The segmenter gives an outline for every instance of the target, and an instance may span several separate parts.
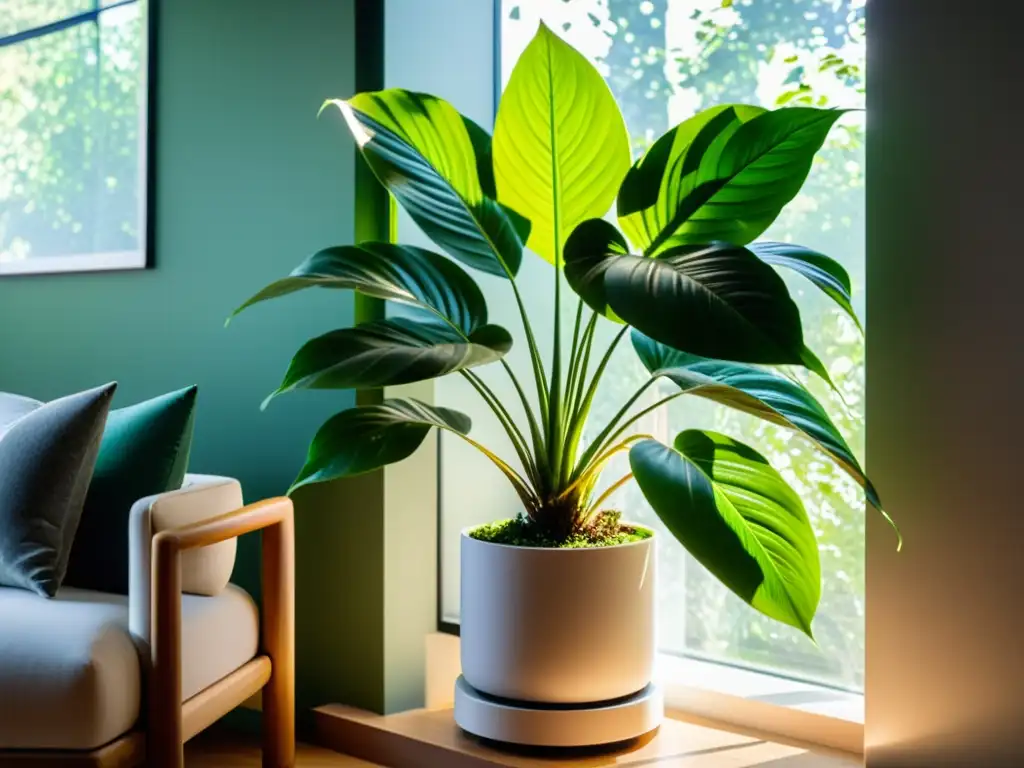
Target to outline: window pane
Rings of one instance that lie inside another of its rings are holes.
[[[90,22],[0,48],[0,224],[0,263],[52,257],[138,251],[141,247],[144,198],[142,140],[144,136],[143,25],[141,4],[132,4],[101,12],[98,23]]]
[[[93,6],[93,0],[0,0],[0,37],[36,28],[91,10]]]
[[[503,0],[501,7],[501,75],[504,82],[541,19],[593,61],[605,77],[623,110],[637,155],[673,125],[705,107],[732,101],[775,107],[791,103],[863,108],[864,0],[677,0]],[[779,670],[792,675],[857,689],[863,688],[864,625],[864,506],[857,488],[829,461],[790,434],[747,416],[684,398],[638,423],[637,430],[667,440],[686,427],[717,429],[759,448],[800,492],[820,541],[824,592],[814,628],[819,648],[796,631],[760,616],[723,588],[665,532],[635,485],[629,485],[612,499],[628,516],[661,530],[659,593],[660,644],[663,650]],[[801,194],[790,204],[763,239],[790,240],[824,251],[841,261],[852,275],[858,312],[863,312],[864,258],[864,180],[863,115],[848,115],[834,130]],[[786,279],[802,312],[808,344],[824,359],[846,400],[846,406],[815,379],[809,382],[857,453],[863,457],[863,343],[853,325],[827,299],[798,279]],[[502,494],[499,480],[467,480],[466,464],[476,461],[446,440],[442,480],[443,616],[457,619],[457,528],[515,513],[515,499]],[[605,379],[591,418],[591,438],[646,377],[632,350],[622,344]],[[534,322],[551,329],[550,268],[527,258],[521,278]],[[606,485],[629,471],[625,455],[604,472]],[[507,302],[501,285],[484,285],[492,308]],[[672,391],[668,384],[648,391],[648,405]],[[472,410],[477,429],[488,430],[487,417]],[[574,303],[562,321],[571,326]],[[511,314],[495,322],[518,324]],[[513,360],[519,371],[528,371],[525,361]]]

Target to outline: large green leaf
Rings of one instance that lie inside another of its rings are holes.
[[[521,262],[522,246],[530,227],[526,220],[495,202],[485,192],[493,189],[489,136],[482,129],[458,113],[449,103],[434,96],[398,89],[358,94],[347,101],[329,101],[341,110],[357,144],[375,174],[432,240],[456,259],[491,275],[514,277]]]
[[[722,146],[741,124],[766,111],[762,108],[736,104],[727,104],[709,108],[672,128],[658,139],[651,147],[629,170],[621,186],[617,201],[619,224],[635,246],[646,251],[662,232],[674,232],[695,209],[682,207],[699,183],[698,172],[701,159],[710,152],[713,158],[721,153]]]
[[[628,255],[628,246],[625,239],[615,226],[602,219],[594,218],[583,222],[575,228],[566,243],[564,271],[567,281],[573,289],[592,309],[616,322],[622,322],[608,304],[604,280],[606,271],[618,256]]]
[[[723,244],[706,246],[680,246],[653,258],[622,256],[614,258],[604,274],[604,286],[609,304],[618,316],[645,334],[672,347],[706,357],[758,363],[801,364],[804,348],[799,313],[782,280],[775,271],[743,247]]]
[[[809,173],[814,156],[843,111],[793,107],[768,112],[738,105],[727,105],[703,112],[669,132],[673,139],[659,140],[626,177],[619,198],[620,223],[627,235],[650,256],[674,245],[706,243],[716,241],[744,244],[751,242],[770,226],[784,206],[795,197]],[[657,199],[651,191],[655,178],[659,182]]]
[[[645,368],[654,376],[667,378],[679,386],[681,390],[754,415],[775,424],[795,430],[805,436],[830,456],[863,487],[870,503],[880,509],[881,503],[876,490],[865,474],[855,455],[824,409],[809,391],[800,384],[777,373],[754,366],[700,357],[673,349],[633,330],[632,344]]]
[[[284,392],[299,389],[326,389],[373,388],[403,384],[430,379],[456,371],[497,361],[511,349],[512,338],[504,328],[494,325],[482,326],[466,336],[442,323],[395,317],[327,333],[304,344],[292,360],[281,385],[265,402]]]
[[[358,245],[329,247],[311,256],[285,278],[270,284],[234,311],[233,316],[254,304],[315,286],[355,290],[366,295],[428,309],[446,319],[468,335],[487,322],[487,307],[481,290],[466,272],[448,258],[420,248],[376,242],[365,242]]]
[[[365,473],[407,458],[417,449],[432,427],[438,427],[463,435],[469,432],[471,425],[470,417],[455,410],[427,405],[414,399],[396,398],[378,404],[354,407],[337,414],[324,423],[311,443],[305,464],[291,487],[289,493],[301,486]]]
[[[845,268],[832,258],[811,249],[798,245],[780,242],[756,242],[747,247],[765,262],[775,266],[792,269],[807,278],[847,313],[861,331],[861,324],[852,306],[852,292],[850,278]]]
[[[499,201],[531,220],[528,247],[554,265],[570,233],[581,221],[605,214],[614,202],[619,185],[630,165],[629,139],[622,116],[604,79],[583,56],[541,23],[535,36],[519,58],[502,95],[496,119],[493,147],[495,178]]]
[[[629,456],[632,471],[643,493],[667,528],[684,547],[727,587],[754,608],[772,618],[795,627],[812,637],[811,625],[820,597],[820,563],[815,536],[804,508],[798,496],[760,454],[749,447],[717,433],[687,429],[676,437],[673,449],[649,439],[632,446]]]

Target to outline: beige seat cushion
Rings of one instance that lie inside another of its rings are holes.
[[[91,749],[111,741],[131,729],[141,713],[141,678],[139,653],[128,631],[127,597],[66,588],[49,600],[23,590],[0,588],[0,749]],[[258,644],[258,614],[252,599],[241,589],[231,585],[216,597],[182,596],[183,698],[187,698],[235,670],[256,655]]]
[[[259,640],[259,619],[257,607],[251,597],[242,589],[230,583],[224,590],[214,597],[182,595],[182,698],[187,699],[239,668],[257,655]]]

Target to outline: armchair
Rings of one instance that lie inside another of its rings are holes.
[[[21,590],[0,588],[0,767],[49,765],[123,767],[145,764],[166,768],[183,766],[183,743],[262,689],[264,766],[294,766],[294,534],[291,501],[279,497],[243,507],[239,482],[229,478],[189,475],[181,490],[142,499],[133,506],[129,522],[130,572],[128,597],[63,587],[51,601]],[[258,615],[251,597],[228,581],[234,564],[237,536],[256,531],[262,534],[262,612]]]

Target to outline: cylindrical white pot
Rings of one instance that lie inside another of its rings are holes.
[[[489,695],[522,701],[574,704],[600,702],[628,696],[642,690],[651,681],[655,649],[654,591],[655,587],[655,537],[617,546],[573,549],[521,547],[484,542],[470,537],[466,528],[461,535],[461,662],[463,678],[475,689]]]

